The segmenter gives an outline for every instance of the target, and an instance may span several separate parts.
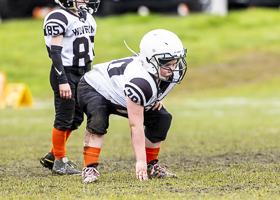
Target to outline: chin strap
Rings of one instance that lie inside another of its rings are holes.
[[[80,5],[78,8],[80,18],[78,19],[82,22],[85,22],[87,19],[87,7],[83,5]]]
[[[84,23],[87,19],[87,11],[85,10],[83,10],[78,13],[80,17],[79,18],[80,21]]]
[[[94,12],[92,8],[88,7],[85,5],[80,5],[78,8],[78,10],[79,12],[86,11],[90,14],[94,14],[92,13]]]
[[[80,5],[78,8],[78,10],[80,18],[79,17],[80,21],[85,22],[87,19],[87,11],[90,15],[91,14],[93,13],[93,9],[89,7],[87,7],[84,5]]]

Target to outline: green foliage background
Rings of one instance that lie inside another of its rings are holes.
[[[252,9],[244,11],[231,11],[227,17],[212,16],[201,14],[194,14],[187,17],[181,17],[169,15],[151,15],[146,17],[130,14],[119,16],[114,16],[103,18],[95,17],[98,25],[97,34],[95,38],[95,47],[96,57],[93,62],[94,64],[111,60],[133,54],[124,46],[124,39],[133,51],[139,52],[139,43],[144,34],[151,30],[160,28],[172,31],[180,37],[184,45],[188,50],[188,58],[189,72],[187,77],[189,81],[185,80],[181,86],[176,88],[176,91],[193,94],[201,91],[209,90],[213,87],[218,90],[223,89],[222,95],[227,96],[232,93],[229,89],[241,89],[243,97],[248,92],[250,96],[255,94],[250,94],[249,90],[257,90],[257,94],[261,96],[261,89],[267,91],[265,95],[269,95],[271,89],[274,95],[280,96],[276,85],[279,83],[276,73],[272,78],[270,73],[269,77],[265,80],[259,80],[253,84],[243,79],[241,86],[238,75],[254,71],[254,66],[246,66],[235,74],[235,69],[232,70],[228,69],[223,75],[217,66],[228,65],[233,65],[242,61],[246,55],[251,55],[251,59],[257,60],[261,57],[268,57],[270,62],[279,56],[279,35],[280,29],[279,22],[279,10]],[[44,41],[42,28],[43,20],[28,19],[20,20],[4,21],[0,27],[0,70],[6,74],[9,83],[14,82],[23,82],[29,85],[35,97],[50,97],[52,96],[48,81],[51,62],[47,55]],[[257,69],[259,74],[252,74],[255,76],[267,75],[267,63],[260,63],[263,65]],[[229,79],[235,80],[236,83],[229,88],[223,85]],[[193,71],[195,69],[205,67],[205,70]],[[247,77],[240,77],[245,79],[251,76],[248,73]],[[219,80],[214,81],[211,77]],[[269,71],[273,71],[270,66]]]

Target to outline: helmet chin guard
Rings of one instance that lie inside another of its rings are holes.
[[[186,55],[186,48],[184,48],[182,43],[180,39],[179,39],[177,35],[167,30],[161,29],[157,29],[147,33],[142,39],[140,43],[140,55],[142,63],[146,67],[147,71],[154,75],[158,78],[163,81],[177,83],[181,82],[185,75],[187,68],[187,63],[185,59]],[[172,72],[172,76],[168,77],[161,76],[161,68],[168,70]],[[173,60],[177,60],[176,68],[172,69],[166,66],[165,64]]]

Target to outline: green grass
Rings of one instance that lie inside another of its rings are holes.
[[[142,17],[132,14],[102,18],[96,17],[98,26],[95,41],[95,47],[96,57],[93,62],[94,64],[111,60],[130,55],[132,54],[123,43],[124,39],[133,51],[139,52],[139,43],[144,34],[153,29],[161,28],[170,30],[176,33],[181,39],[184,45],[188,50],[188,58],[189,72],[187,77],[192,80],[183,82],[184,87],[177,87],[177,90],[183,90],[194,84],[200,84],[204,89],[212,87],[211,82],[209,83],[197,76],[207,77],[207,79],[219,75],[220,85],[225,81],[235,78],[235,82],[239,82],[238,77],[241,74],[245,74],[250,73],[255,70],[253,65],[258,64],[259,74],[255,74],[253,78],[257,78],[260,74],[268,73],[279,80],[278,73],[273,73],[273,71],[278,69],[277,63],[272,60],[279,61],[279,46],[280,38],[279,34],[280,30],[279,22],[280,18],[278,10],[260,9],[251,9],[249,10],[230,12],[228,16],[224,17],[206,15],[202,14],[194,14],[187,17],[181,17],[170,15],[151,15],[146,17]],[[48,77],[50,69],[51,61],[48,57],[44,41],[42,28],[43,20],[26,19],[18,20],[4,21],[0,26],[0,71],[3,71],[7,76],[8,82],[23,82],[28,84],[35,97],[51,97],[52,93],[48,81]],[[268,82],[272,77],[268,77],[269,80],[257,80],[262,85],[268,85],[269,89],[272,86]],[[229,70],[220,71],[219,66],[228,66]],[[279,95],[276,83],[271,89]],[[239,66],[239,73],[235,74],[234,66]],[[191,71],[201,67],[198,75]],[[221,76],[217,73],[225,72]],[[189,90],[200,89],[195,87]],[[252,66],[250,61],[255,61]],[[246,81],[242,86],[247,85]],[[265,60],[266,56],[270,59]],[[243,66],[244,62],[248,65]],[[245,71],[242,70],[246,67]]]
[[[99,170],[101,175],[99,184],[81,184],[81,177],[73,176],[52,176],[50,172],[40,166],[38,159],[50,148],[51,134],[51,125],[53,116],[52,105],[47,101],[43,104],[46,108],[35,107],[31,109],[9,109],[1,110],[1,135],[0,140],[1,144],[0,185],[1,189],[0,194],[3,199],[51,199],[55,198],[68,199],[132,199],[147,199],[151,198],[166,199],[277,199],[279,192],[279,169],[280,157],[278,116],[280,112],[280,105],[277,99],[247,98],[191,98],[183,99],[169,98],[164,101],[168,109],[173,115],[173,123],[166,141],[163,143],[159,159],[171,171],[177,174],[180,178],[169,180],[151,180],[141,183],[135,179],[134,168],[135,161],[130,141],[130,135],[127,120],[116,116],[112,117],[110,121],[110,125],[101,153]],[[77,131],[73,132],[67,144],[67,155],[76,162],[79,170],[83,165],[82,145],[84,124]]]
[[[280,130],[279,125],[280,106],[279,99],[280,70],[279,66],[280,60],[279,11],[267,9],[252,9],[232,12],[226,17],[213,16],[202,14],[195,14],[185,17],[166,15],[152,15],[144,18],[132,14],[96,19],[98,27],[95,43],[96,56],[94,63],[102,62],[132,54],[123,43],[123,39],[136,53],[142,36],[148,31],[157,28],[169,29],[177,34],[188,49],[188,72],[182,84],[178,85],[163,101],[173,116],[172,126],[165,142],[163,142],[159,158],[161,163],[178,175],[178,179],[158,180],[151,180],[141,183],[134,178],[135,160],[130,140],[130,132],[127,120],[116,116],[111,117],[110,126],[101,151],[99,171],[101,175],[99,184],[82,184],[79,176],[52,176],[50,172],[40,166],[38,159],[51,148],[51,132],[54,115],[51,90],[48,79],[51,62],[47,55],[43,39],[42,27],[43,21],[31,19],[4,21],[0,26],[0,70],[7,75],[8,83],[23,82],[29,86],[35,99],[34,108],[6,109],[0,110],[0,195],[2,199],[152,199],[279,199]],[[67,144],[67,156],[75,162],[80,170],[83,165],[83,134],[85,127],[85,121],[80,128],[72,134]]]

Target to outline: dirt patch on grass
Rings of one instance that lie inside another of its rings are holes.
[[[189,155],[179,154],[159,155],[159,163],[162,164],[171,169],[177,170],[181,170],[187,167],[187,168],[197,166],[225,166],[235,164],[247,164],[252,163],[264,165],[269,164],[280,164],[280,152],[267,151],[263,152],[259,151],[259,152],[233,153],[228,153],[221,155],[210,156],[200,155]],[[100,158],[99,162],[100,162],[98,169],[101,171],[110,171],[110,173],[118,172],[123,171],[129,171],[134,170],[135,166],[135,160],[134,156],[129,158],[117,158],[113,160],[105,159]],[[22,159],[20,166],[16,164],[12,166],[16,168],[18,167],[21,168],[21,172],[24,172],[25,176],[29,176],[44,177],[50,175],[51,171],[43,167],[37,162],[36,166],[32,166],[32,161],[23,161]],[[0,178],[7,175],[16,177],[18,176],[23,177],[23,174],[14,173],[14,169],[12,170],[6,166],[0,165]],[[82,166],[83,164],[80,160],[77,163],[78,166]],[[31,163],[28,165],[22,165],[22,163]]]
[[[148,184],[138,184],[135,180],[135,158],[117,158],[113,160],[104,159],[100,159],[99,171],[101,175],[99,184],[86,184],[80,185],[81,180],[81,176],[74,176],[52,177],[51,172],[41,166],[38,161],[35,166],[31,166],[34,161],[26,160],[22,160],[9,167],[0,165],[0,179],[4,182],[9,182],[11,186],[5,189],[15,195],[22,195],[34,190],[43,192],[46,195],[51,195],[64,191],[69,187],[78,186],[80,195],[75,197],[80,199],[90,196],[103,198],[107,195],[121,197],[125,195],[149,195],[154,194],[159,200],[167,194],[170,198],[179,194],[182,197],[195,199],[207,196],[213,197],[222,196],[238,192],[246,195],[250,194],[250,190],[261,190],[265,189],[267,194],[278,195],[279,191],[277,187],[269,177],[264,181],[265,176],[259,174],[266,173],[268,174],[280,171],[277,164],[280,163],[280,159],[279,152],[264,152],[260,152],[232,153],[228,153],[221,155],[210,156],[200,155],[192,155],[176,154],[160,155],[160,163],[165,165],[168,171],[181,173],[178,179],[160,180],[150,180]],[[246,178],[240,177],[236,177],[236,173],[241,174],[246,174]],[[83,165],[81,160],[78,163],[79,168]],[[15,192],[14,187],[20,188]],[[8,192],[3,196],[10,196]],[[219,175],[215,175],[222,171]]]
[[[177,169],[179,170],[188,166],[194,166],[201,165],[199,166],[207,165],[207,166],[211,165],[222,166],[234,164],[246,164],[250,163],[261,164],[276,164],[280,163],[280,152],[271,152],[273,151],[267,152],[268,151],[263,152],[259,151],[259,152],[234,153],[228,153],[221,155],[210,156],[200,155],[187,155],[181,154],[159,155],[159,164],[163,164],[169,168],[173,169]],[[135,163],[135,158],[126,158],[128,159],[109,160],[105,160],[101,159],[100,162],[99,168],[106,170],[112,170],[118,172],[118,171],[134,169]]]
[[[248,152],[244,153],[227,153],[222,155],[210,156],[193,156],[191,155],[179,156],[180,160],[182,163],[203,164],[209,165],[210,164],[220,165],[235,164],[241,164],[252,163],[263,164],[280,163],[280,159],[279,152]]]

